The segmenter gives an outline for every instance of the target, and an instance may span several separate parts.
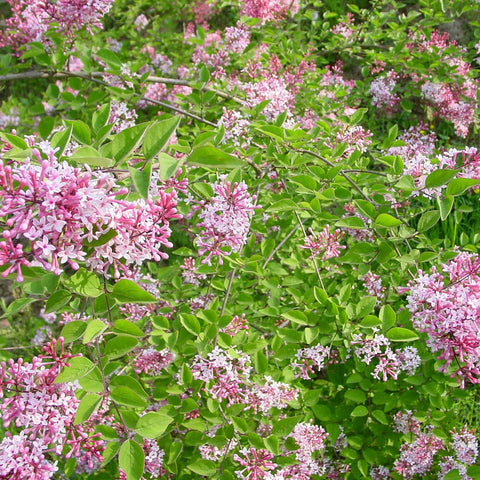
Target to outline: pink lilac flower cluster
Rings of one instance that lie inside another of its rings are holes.
[[[20,121],[20,117],[17,110],[15,109],[10,109],[10,112],[7,114],[2,113],[4,112],[0,112],[0,129],[4,130],[8,127],[13,127],[18,126],[18,125]]]
[[[207,385],[206,389],[212,398],[220,401],[227,399],[227,406],[238,404],[245,404],[247,409],[253,408],[255,412],[260,411],[266,415],[273,406],[280,409],[286,407],[287,403],[297,398],[298,391],[283,383],[275,381],[270,376],[265,376],[262,384],[254,383],[250,377],[252,372],[249,357],[235,348],[227,352],[216,346],[213,351],[208,354],[206,358],[196,355],[191,366],[193,378],[204,381]]]
[[[479,180],[480,184],[480,150],[475,147],[470,147],[466,146],[463,150],[454,149],[450,149],[441,153],[438,157],[440,164],[445,165],[449,168],[459,168],[460,170],[457,177]]]
[[[406,144],[401,146],[390,147],[387,151],[388,155],[399,155],[405,163],[409,156],[419,153],[425,156],[429,156],[433,155],[437,138],[436,134],[432,131],[430,131],[428,126],[422,123],[417,126],[413,126],[398,136],[398,139]]]
[[[353,34],[353,30],[352,27],[354,24],[354,18],[353,14],[349,12],[348,14],[347,12],[347,19],[344,21],[342,21],[337,24],[331,29],[332,33],[343,36],[344,38],[348,39]]]
[[[225,32],[225,46],[228,51],[237,54],[241,54],[248,46],[250,42],[250,32],[248,26],[238,21],[236,26],[230,27],[226,27]]]
[[[395,414],[393,418],[394,422],[393,431],[399,433],[407,434],[412,433],[416,436],[420,431],[420,423],[414,416],[412,410],[407,410],[404,412],[400,411]]]
[[[141,14],[137,16],[134,22],[134,25],[137,31],[139,32],[143,30],[148,25],[148,21],[147,17],[143,14]]]
[[[431,471],[434,465],[435,456],[438,451],[450,451],[452,455],[443,456],[438,463],[440,470],[438,478],[442,479],[453,470],[457,470],[462,480],[473,480],[467,473],[467,466],[475,464],[478,454],[478,440],[474,433],[464,426],[459,432],[456,428],[451,432],[452,442],[443,441],[430,434],[434,427],[426,425],[426,432],[422,432],[420,424],[413,416],[411,411],[397,413],[394,417],[394,431],[410,436],[410,440],[402,445],[400,451],[400,457],[395,463],[395,469],[405,480],[409,480],[418,475],[424,475]],[[384,478],[391,478],[389,475]]]
[[[145,439],[142,447],[144,451],[145,457],[145,473],[147,473],[153,478],[159,478],[167,473],[163,465],[165,451],[159,447],[155,439]]]
[[[337,229],[332,233],[330,233],[330,226],[327,224],[321,232],[316,236],[311,228],[308,229],[310,234],[305,239],[305,244],[299,247],[310,251],[310,260],[319,257],[324,260],[340,256],[340,250],[347,248],[343,245],[340,245],[339,241],[344,234],[344,233]]]
[[[382,286],[382,280],[380,276],[369,271],[365,274],[363,278],[364,286],[366,290],[369,295],[377,297],[377,303],[382,300],[386,289],[386,287]]]
[[[208,444],[204,444],[199,446],[199,451],[203,459],[217,461],[223,458],[230,452],[235,449],[238,443],[236,439],[232,438],[222,447],[220,448],[216,446]]]
[[[436,83],[428,81],[421,86],[422,97],[435,107],[434,114],[443,118],[448,121],[452,122],[458,135],[464,137],[468,135],[469,126],[473,123],[475,109],[476,89],[474,92],[467,92],[458,88],[445,84]],[[467,98],[472,101],[465,101],[463,98],[468,94]]]
[[[224,142],[231,140],[234,145],[242,147],[249,144],[251,140],[250,131],[250,126],[251,122],[238,110],[228,110],[224,107],[222,116],[219,123],[223,125],[225,129],[225,134],[223,140]]]
[[[45,34],[54,22],[58,25],[58,30],[66,35],[70,36],[84,26],[92,34],[92,27],[102,28],[101,19],[111,8],[114,0],[59,0],[55,2],[51,0],[7,0],[12,12],[12,16],[5,20],[6,28],[0,32],[0,47],[11,46],[15,49],[26,43],[33,42],[41,42],[48,46],[51,45]]]
[[[196,225],[202,229],[196,240],[200,255],[207,254],[202,263],[211,264],[212,257],[216,256],[222,265],[222,255],[228,255],[235,252],[239,252],[246,242],[254,210],[261,207],[255,205],[256,196],[248,193],[246,182],[231,182],[226,180],[226,176],[221,176],[220,181],[213,184],[214,195],[209,201],[203,202],[202,208],[199,214],[201,222]]]
[[[393,351],[391,347],[390,342],[383,334],[378,334],[378,328],[373,328],[373,335],[367,336],[359,334],[354,334],[351,343],[353,345],[361,345],[354,348],[354,353],[358,360],[368,365],[374,360],[379,361],[372,373],[371,371],[372,376],[378,380],[387,381],[389,376],[396,380],[399,374],[403,371],[408,375],[413,375],[416,369],[420,366],[421,360],[415,347],[406,347]]]
[[[342,155],[343,157],[348,158],[350,154],[357,150],[363,153],[371,143],[370,137],[373,135],[370,130],[366,130],[361,126],[346,126],[346,128],[339,130],[336,135],[335,142],[334,144],[329,138],[324,144],[333,149],[339,144],[345,143],[346,147]]]
[[[331,347],[319,344],[314,346],[301,349],[299,349],[295,355],[296,359],[292,362],[292,366],[296,372],[295,376],[296,378],[300,377],[306,380],[310,380],[310,374],[314,375],[324,369],[327,362],[334,362],[337,355],[335,351],[332,351]]]
[[[98,461],[102,461],[102,453],[105,447],[100,435],[93,432],[93,427],[73,424],[79,402],[75,395],[77,387],[70,383],[54,383],[62,367],[74,356],[64,351],[63,338],[58,341],[54,340],[44,347],[45,355],[33,358],[31,363],[18,359],[0,363],[0,402],[4,427],[15,426],[15,433],[7,432],[0,444],[0,478],[19,480],[29,478],[33,480],[49,480],[57,470],[57,462],[51,457],[65,454],[65,458],[75,457],[80,465],[91,467]]]
[[[400,101],[400,97],[392,91],[395,90],[397,74],[393,71],[389,71],[386,75],[375,79],[371,82],[370,89],[370,93],[372,96],[372,104],[378,108],[384,109],[388,113],[395,112]]]
[[[113,124],[112,131],[114,133],[118,133],[123,130],[130,127],[134,126],[137,116],[135,109],[129,109],[127,104],[124,102],[119,102],[115,100],[112,100],[111,105],[110,114],[108,122],[109,124]]]
[[[227,334],[231,336],[235,336],[239,332],[243,330],[248,334],[249,329],[249,325],[247,319],[245,318],[245,314],[241,314],[241,316],[235,315],[229,324],[225,327],[219,331]]]
[[[348,93],[352,90],[355,85],[355,81],[345,79],[342,63],[339,59],[334,65],[326,65],[326,70],[319,83],[319,87],[325,87],[320,90],[319,95],[326,98],[336,99],[336,90],[340,88],[344,90]]]
[[[162,194],[159,198],[133,201],[121,200],[119,196],[127,193],[126,189],[118,187],[112,174],[97,171],[93,172],[88,168],[73,168],[65,162],[59,164],[50,150],[48,159],[43,158],[37,149],[32,149],[35,162],[28,159],[23,163],[0,163],[0,217],[4,217],[6,228],[2,231],[4,240],[0,244],[0,265],[9,265],[2,275],[16,272],[18,281],[22,279],[21,266],[40,266],[57,274],[61,273],[61,265],[68,264],[75,270],[79,268],[79,262],[86,261],[86,265],[107,274],[113,264],[116,276],[122,271],[127,275],[131,275],[130,265],[140,265],[147,260],[158,260],[169,257],[160,248],[171,247],[169,221],[180,216],[176,211],[176,205],[173,194]],[[96,240],[113,229],[117,235],[100,246],[94,247],[91,256],[87,259],[84,243]]]
[[[480,383],[480,321],[477,314],[477,307],[480,303],[480,256],[461,251],[457,256],[441,266],[439,272],[434,266],[430,275],[424,273],[420,270],[417,277],[409,282],[407,291],[410,290],[407,307],[412,314],[412,320],[415,327],[422,332],[426,332],[428,336],[427,344],[432,351],[439,353],[438,359],[445,361],[439,370],[445,373],[449,373],[449,367],[452,367],[451,376],[456,377],[460,384],[464,387],[466,379],[472,383]],[[443,278],[448,277],[448,282]]]
[[[289,12],[293,15],[297,13],[299,9],[299,0],[243,0],[243,8],[241,14],[255,18],[261,19],[263,23],[270,21],[277,21],[285,17]]]
[[[134,364],[134,369],[137,374],[144,373],[151,376],[157,376],[161,375],[162,371],[168,368],[168,367],[175,359],[175,354],[166,348],[160,351],[157,350],[153,347],[148,347],[135,355]]]
[[[183,279],[184,283],[190,284],[198,286],[201,280],[205,280],[207,278],[205,274],[200,274],[196,272],[197,268],[195,264],[195,259],[192,257],[185,257],[183,263],[180,267],[182,271],[181,275]]]
[[[271,470],[273,470],[278,466],[272,461],[274,457],[268,450],[251,447],[249,448],[243,448],[239,450],[240,455],[234,453],[233,460],[239,463],[244,467],[243,469],[235,472],[238,477],[242,480],[259,480],[266,477],[266,473]]]
[[[412,479],[417,475],[424,475],[430,471],[433,465],[435,455],[440,450],[444,448],[444,442],[430,433],[419,433],[411,443],[404,443],[400,449],[400,457],[395,463],[395,471],[401,475],[406,480]]]

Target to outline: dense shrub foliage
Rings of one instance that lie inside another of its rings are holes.
[[[4,19],[0,33],[0,148],[0,267],[3,285],[0,355],[0,480],[205,478],[258,480],[355,479],[477,479],[480,364],[480,277],[478,196],[480,185],[480,161],[478,103],[480,48],[479,3],[472,0],[371,1],[269,0],[152,1],[96,0],[8,0],[0,6]]]

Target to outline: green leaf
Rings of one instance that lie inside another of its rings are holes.
[[[194,165],[202,167],[215,169],[220,168],[228,169],[241,168],[246,165],[244,161],[223,151],[211,146],[202,146],[195,149],[188,158],[188,163]]]
[[[118,333],[122,333],[134,336],[142,337],[146,334],[136,325],[128,320],[121,319],[114,322],[114,332]]]
[[[135,188],[142,198],[147,199],[150,185],[151,175],[151,164],[149,161],[142,169],[130,167],[129,171],[133,181]]]
[[[97,51],[95,55],[102,61],[108,65],[106,66],[113,67],[117,67],[117,68],[121,67],[122,62],[118,56],[117,57],[116,53],[109,49],[105,48],[102,48]]]
[[[125,159],[138,147],[142,140],[146,130],[150,125],[149,121],[135,126],[127,128],[118,133],[113,139],[110,145],[112,156],[117,163]]]
[[[379,215],[378,216],[375,221],[375,224],[382,227],[386,227],[388,228],[397,226],[401,224],[402,222],[398,219],[388,214],[383,213]]]
[[[460,195],[468,189],[480,184],[480,180],[465,178],[456,178],[451,181],[448,185],[446,191],[447,196],[451,195],[454,196]]]
[[[162,150],[175,132],[180,122],[181,118],[179,115],[168,119],[156,122],[152,125],[146,134],[143,143],[143,152],[146,160],[150,160]]]
[[[100,465],[104,466],[108,464],[117,454],[120,448],[120,443],[117,441],[111,441],[106,444],[105,449],[102,453],[103,459],[102,464]]]
[[[335,226],[340,228],[361,229],[365,229],[365,225],[363,221],[359,218],[355,216],[351,216],[338,220],[335,224]]]
[[[388,420],[385,414],[382,410],[376,410],[372,411],[372,417],[374,418],[380,423],[384,425],[388,425]]]
[[[358,317],[362,317],[367,315],[371,313],[376,305],[377,299],[378,298],[369,296],[367,297],[363,297],[358,303],[356,307],[356,314]]]
[[[101,128],[107,124],[110,117],[111,106],[109,102],[108,104],[103,105],[97,110],[93,113],[92,120],[92,124],[93,130],[97,133]]]
[[[81,400],[79,405],[77,411],[74,421],[74,425],[79,424],[88,420],[102,400],[102,396],[91,393],[87,393]]]
[[[35,302],[35,299],[31,298],[23,297],[24,298],[19,298],[10,303],[2,316],[2,318],[9,317],[16,314],[17,313],[21,312],[25,307],[34,302]]]
[[[355,125],[359,123],[360,123],[364,116],[368,111],[368,108],[359,108],[350,116],[349,121],[350,125]]]
[[[136,408],[144,409],[148,406],[148,402],[134,391],[126,386],[121,386],[112,390],[110,396],[112,400],[123,405],[125,405]]]
[[[389,329],[385,336],[390,340],[394,342],[408,342],[413,341],[418,339],[420,337],[414,332],[406,328],[396,327]]]
[[[65,124],[72,127],[72,134],[76,140],[82,144],[87,145],[91,144],[91,136],[90,129],[87,124],[79,120],[64,120]]]
[[[318,302],[322,305],[324,305],[328,300],[328,294],[322,289],[316,286],[314,288],[314,296],[317,301]]]
[[[173,418],[158,412],[149,412],[139,418],[135,427],[135,431],[143,437],[152,439],[161,436],[165,431],[169,425],[173,422]]]
[[[52,148],[59,150],[56,153],[57,158],[61,157],[66,147],[69,143],[71,138],[72,132],[72,126],[70,126],[66,129],[55,133],[52,138],[51,143]]]
[[[88,271],[82,267],[72,276],[63,278],[63,283],[66,288],[80,295],[93,298],[97,297],[103,293],[98,276],[94,273]]]
[[[132,281],[127,279],[122,279],[115,284],[113,288],[112,295],[117,301],[119,303],[155,303],[159,301],[151,294],[142,288]]]
[[[393,125],[389,130],[388,135],[384,142],[383,143],[383,147],[385,150],[392,146],[397,136],[398,132],[398,125]]]
[[[105,233],[99,236],[98,239],[94,239],[90,242],[84,241],[84,245],[88,248],[88,247],[92,247],[92,248],[101,246],[107,243],[112,239],[116,237],[119,234],[114,229],[110,229]]]
[[[180,314],[180,320],[182,325],[186,330],[194,335],[198,335],[201,331],[201,327],[199,322],[197,318],[193,315],[184,313],[186,314]]]
[[[83,338],[83,344],[91,343],[96,337],[104,332],[108,327],[108,325],[98,319],[93,319],[86,325],[86,329]]]
[[[441,220],[443,221],[447,218],[450,213],[454,203],[454,197],[452,196],[447,196],[443,198],[437,198],[437,203],[439,207],[440,215]]]
[[[377,317],[373,315],[366,315],[364,319],[360,322],[360,326],[364,327],[365,328],[373,328],[378,327],[382,324],[381,320]]]
[[[129,388],[134,391],[137,395],[141,397],[145,400],[147,400],[149,396],[145,391],[143,387],[139,381],[134,377],[130,375],[116,375],[111,378],[110,385],[112,387],[125,386]]]
[[[419,232],[424,232],[430,229],[431,228],[439,221],[440,217],[440,212],[437,210],[430,210],[432,211],[425,212],[420,218],[418,223],[418,227],[417,227]]]
[[[58,312],[59,310],[70,302],[72,296],[70,292],[64,289],[60,289],[53,293],[48,299],[45,305],[45,313]]]
[[[135,337],[123,335],[119,335],[114,338],[108,341],[105,348],[105,354],[111,359],[117,358],[122,356],[132,350],[138,345],[138,341]]]
[[[309,325],[310,323],[307,317],[304,313],[299,310],[292,310],[290,311],[282,314],[281,316],[286,319],[294,323],[302,325]]]
[[[90,392],[99,393],[104,391],[103,379],[99,368],[96,367],[79,380],[79,384],[85,391]]]
[[[188,469],[199,475],[204,476],[210,476],[214,475],[217,471],[217,465],[213,461],[207,460],[197,460],[197,461],[187,466]]]
[[[89,146],[84,146],[77,149],[71,157],[72,160],[78,163],[85,164],[95,167],[105,167],[103,168],[111,167],[114,163],[112,159],[103,156],[95,149]]]
[[[359,406],[355,407],[351,414],[352,417],[363,417],[367,415],[368,415],[368,410],[365,406],[361,405],[357,405]]]
[[[63,367],[62,371],[58,375],[53,383],[60,383],[69,382],[80,379],[91,371],[95,366],[90,360],[85,357],[72,357],[69,361],[70,366]]]
[[[383,329],[386,330],[392,327],[396,322],[396,314],[395,312],[390,305],[384,305],[380,310],[379,317],[382,321],[383,325]]]
[[[125,473],[128,480],[140,480],[144,471],[144,461],[145,461],[143,448],[133,440],[130,439],[125,441],[120,448],[118,458],[119,466]]]
[[[425,184],[426,188],[433,188],[441,186],[449,182],[453,178],[457,175],[458,171],[451,169],[439,169],[430,173],[425,180]]]
[[[165,181],[172,177],[177,171],[180,166],[184,163],[184,159],[177,159],[165,153],[162,152],[158,154],[158,158],[160,166],[160,174],[159,176],[160,180]]]
[[[283,199],[274,203],[265,210],[268,212],[274,212],[287,211],[294,210],[299,208],[297,204],[291,200],[289,199]]]
[[[0,132],[0,138],[1,138],[14,147],[16,147],[22,150],[26,150],[29,148],[28,146],[22,138],[16,135],[11,134],[3,132]]]
[[[70,343],[76,340],[82,336],[84,332],[87,327],[87,322],[79,320],[75,320],[66,324],[62,329],[61,334],[60,334],[64,339],[65,343]]]
[[[244,419],[240,417],[231,417],[231,420],[234,427],[237,432],[244,434],[248,432],[248,425],[245,419]]]
[[[293,417],[289,417],[281,419],[274,423],[272,431],[272,434],[281,436],[285,436],[289,435],[295,426],[301,421],[302,421],[303,417],[299,416],[295,416]]]
[[[45,116],[47,117],[43,117],[39,123],[38,128],[38,132],[42,139],[47,139],[47,138],[50,134],[53,128],[55,122],[53,117],[49,116]]]
[[[366,395],[362,390],[356,389],[350,389],[345,392],[345,398],[352,401],[356,403],[364,403],[366,400]]]

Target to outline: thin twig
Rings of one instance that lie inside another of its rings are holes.
[[[267,258],[264,263],[261,269],[265,269],[268,263],[270,262],[277,252],[300,227],[300,224],[297,224],[287,235],[275,248]],[[306,221],[305,219],[302,223],[303,223],[307,222]]]

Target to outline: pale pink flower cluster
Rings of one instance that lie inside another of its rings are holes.
[[[141,14],[137,16],[134,22],[134,25],[137,31],[139,32],[143,30],[148,24],[148,20],[146,16],[143,14]]]
[[[460,168],[460,170],[457,177],[479,180],[480,184],[480,150],[474,147],[467,147],[462,150],[450,149],[440,154],[438,157],[440,164],[445,165],[449,168]]]
[[[425,156],[429,156],[433,155],[435,148],[435,144],[437,140],[437,136],[434,132],[430,131],[427,125],[421,124],[420,125],[411,127],[398,136],[398,140],[403,141],[406,145],[391,147],[386,151],[390,155],[398,155],[405,161],[410,156],[417,152]]]
[[[225,32],[225,48],[230,52],[237,54],[241,54],[248,46],[250,42],[250,34],[248,26],[238,21],[235,27],[226,27]]]
[[[0,242],[0,265],[9,265],[2,275],[17,272],[17,280],[22,280],[21,266],[40,266],[57,274],[62,273],[61,265],[68,264],[75,270],[79,268],[79,262],[86,261],[87,266],[106,273],[113,264],[117,277],[119,270],[131,275],[130,265],[141,265],[146,260],[158,260],[169,257],[160,248],[171,247],[169,221],[180,216],[176,211],[176,205],[173,194],[161,194],[160,198],[134,201],[121,200],[116,197],[126,193],[125,189],[119,187],[111,174],[98,171],[93,172],[88,168],[73,168],[65,162],[58,163],[51,151],[48,159],[42,158],[38,150],[34,148],[33,153],[36,163],[28,159],[23,163],[0,164],[0,217],[4,218],[6,226],[2,233],[4,241]],[[102,245],[94,247],[91,255],[87,260],[85,243],[94,241],[113,230],[117,234]]]
[[[428,334],[427,344],[433,352],[439,352],[438,359],[445,361],[439,371],[449,374],[449,367],[452,367],[451,376],[456,377],[463,387],[466,380],[475,383],[480,383],[480,322],[477,312],[480,305],[480,259],[477,255],[461,252],[457,256],[441,266],[439,272],[434,266],[430,275],[419,272],[417,277],[409,282],[408,308],[412,314],[412,320],[415,328]],[[443,279],[448,276],[448,283]]]
[[[386,287],[382,286],[382,280],[380,276],[369,271],[363,276],[364,286],[366,290],[369,295],[377,297],[377,302],[383,298]]]
[[[416,435],[420,432],[420,423],[414,416],[412,410],[407,410],[404,412],[399,411],[393,416],[394,422],[393,431],[399,433],[407,434],[412,433]]]
[[[297,13],[299,9],[299,0],[243,0],[243,8],[241,14],[261,19],[263,23],[267,21],[277,21],[285,17],[289,12],[293,15]]]
[[[115,100],[112,100],[111,105],[110,114],[108,122],[109,124],[113,124],[112,131],[114,133],[118,133],[123,130],[130,127],[134,126],[137,116],[135,109],[129,109],[127,104],[124,102],[119,102]]]
[[[340,245],[339,241],[344,234],[344,233],[337,229],[332,233],[330,233],[330,226],[327,224],[321,232],[316,236],[310,227],[308,230],[310,234],[305,239],[305,244],[299,247],[310,251],[310,259],[317,257],[321,257],[321,261],[340,256],[340,250],[347,248],[343,245]]]
[[[248,145],[251,139],[249,134],[251,122],[238,110],[228,110],[224,107],[222,116],[219,123],[223,125],[225,129],[225,134],[223,140],[225,142],[231,139],[234,145],[239,146]]]
[[[233,252],[239,252],[246,242],[250,227],[250,223],[255,209],[261,207],[253,205],[257,197],[249,194],[246,183],[242,181],[241,183],[227,181],[226,176],[222,176],[213,186],[214,196],[208,201],[204,203],[198,217],[202,220],[197,226],[202,229],[196,240],[200,255],[207,254],[202,263],[211,264],[211,257],[216,256],[222,265],[222,255],[228,255]]]
[[[325,368],[326,364],[332,357],[336,356],[336,352],[332,352],[331,347],[319,344],[311,347],[300,349],[296,352],[296,359],[292,362],[292,366],[296,372],[295,376],[296,378],[300,377],[306,380],[310,379],[310,374],[314,375],[314,374],[319,372]]]
[[[396,73],[390,70],[386,75],[375,79],[371,82],[370,89],[370,93],[373,97],[372,104],[378,108],[384,109],[388,113],[395,112],[400,99],[398,95],[392,92],[396,85]]]
[[[388,480],[392,478],[389,469],[381,465],[374,465],[370,470],[370,476],[371,480]]]
[[[151,376],[157,376],[161,375],[163,370],[167,369],[170,364],[175,360],[175,354],[166,348],[160,351],[151,346],[135,354],[134,365],[134,369],[137,374],[144,373]]]
[[[359,334],[354,334],[350,345],[361,345],[354,349],[355,356],[362,362],[368,365],[374,360],[379,361],[372,373],[371,371],[372,376],[378,380],[387,381],[389,376],[395,380],[403,370],[407,375],[413,375],[416,369],[420,366],[421,360],[415,347],[409,346],[393,351],[391,347],[390,340],[382,334],[378,334],[378,328],[373,328],[373,335],[368,336]]]
[[[201,280],[205,280],[207,278],[205,274],[200,274],[196,272],[197,268],[195,264],[195,259],[192,257],[185,257],[183,263],[179,268],[183,270],[181,275],[183,279],[184,283],[190,284],[198,286]]]
[[[342,21],[340,22],[331,29],[332,33],[343,36],[344,38],[348,39],[353,33],[353,31],[352,27],[354,23],[354,19],[353,14],[349,12],[348,14],[347,12],[347,17],[346,21]]]
[[[343,130],[339,130],[336,135],[335,144],[329,139],[323,144],[333,149],[337,144],[345,143],[346,147],[342,155],[343,157],[348,158],[350,154],[357,150],[363,153],[371,143],[370,137],[373,135],[370,130],[365,130],[362,126],[356,125],[358,126],[347,126]]]
[[[217,461],[223,458],[230,452],[235,449],[238,443],[236,439],[233,438],[227,442],[224,446],[220,448],[214,445],[204,444],[199,446],[199,451],[203,459]]]
[[[266,477],[267,472],[274,469],[278,466],[272,461],[274,457],[268,450],[251,447],[249,449],[243,448],[239,450],[240,455],[234,454],[233,459],[245,468],[234,473],[242,480],[259,480]]]
[[[434,106],[434,114],[443,118],[453,123],[456,132],[459,136],[466,137],[470,126],[474,121],[475,102],[477,94],[476,88],[462,88],[428,81],[421,86],[422,97]],[[470,101],[465,100],[470,99]]]
[[[92,27],[102,28],[101,19],[111,8],[114,0],[59,0],[55,2],[51,0],[7,0],[11,8],[12,16],[5,20],[6,29],[0,32],[0,47],[9,45],[16,49],[26,43],[37,41],[50,46],[50,42],[44,35],[53,23],[57,23],[59,31],[70,36],[84,26],[92,34]]]
[[[95,434],[92,428],[80,425],[73,425],[79,402],[75,395],[76,387],[71,383],[53,383],[63,365],[68,365],[68,360],[73,356],[64,351],[63,338],[58,343],[53,341],[43,348],[48,355],[33,358],[32,363],[12,360],[0,363],[0,399],[1,413],[4,427],[15,426],[15,433],[6,433],[0,444],[0,478],[19,480],[28,478],[34,480],[49,480],[57,470],[57,462],[52,460],[53,456],[63,455],[65,458],[76,457],[79,463],[91,467],[98,461],[102,461],[102,453],[104,449],[104,442],[98,438],[101,434]]]
[[[227,399],[227,406],[238,404],[245,404],[247,409],[252,408],[255,412],[260,411],[264,414],[268,413],[270,409],[275,407],[281,409],[286,407],[287,403],[297,398],[298,391],[283,383],[275,381],[269,376],[263,377],[263,384],[254,383],[250,378],[252,371],[249,357],[233,347],[229,352],[216,347],[208,354],[206,358],[196,355],[191,366],[193,378],[201,380],[208,385],[206,389],[211,397],[219,401]]]
[[[360,214],[353,203],[345,203],[343,207],[346,213],[341,218],[348,218],[354,216],[361,219],[366,227],[364,228],[348,228],[342,227],[341,230],[345,232],[349,237],[359,241],[369,241],[374,239],[373,229],[370,228],[372,224],[372,219],[366,217]]]
[[[249,325],[247,319],[245,318],[245,314],[241,314],[241,316],[235,315],[230,323],[224,328],[220,329],[220,331],[229,335],[234,336],[242,330],[244,330],[248,334],[249,329]]]
[[[151,478],[158,478],[167,473],[163,466],[164,458],[165,453],[163,449],[160,449],[155,439],[144,439],[143,448],[145,456],[145,472],[150,474]]]
[[[18,126],[18,125],[20,121],[20,117],[17,110],[12,108],[8,114],[4,114],[3,112],[0,112],[0,129],[4,130],[8,127],[13,127]]]
[[[334,65],[326,65],[326,70],[321,79],[319,85],[326,88],[321,89],[318,95],[334,99],[336,98],[335,91],[336,89],[341,88],[348,93],[352,90],[355,85],[355,80],[345,80],[342,63],[339,59]]]
[[[145,91],[144,96],[138,100],[137,105],[139,108],[144,109],[155,103],[148,100],[159,101],[166,101],[168,93],[166,86],[162,83],[152,83],[147,84]]]
[[[432,468],[435,454],[445,446],[443,441],[439,439],[432,434],[426,433],[419,433],[411,443],[406,443],[401,446],[400,453],[400,457],[395,463],[395,471],[400,474],[406,480],[412,479],[417,475],[423,475],[429,472]]]

